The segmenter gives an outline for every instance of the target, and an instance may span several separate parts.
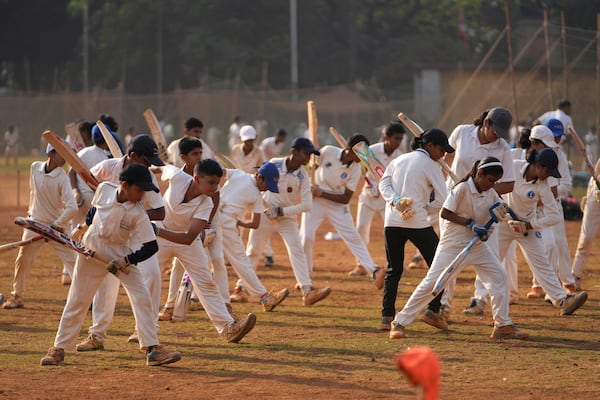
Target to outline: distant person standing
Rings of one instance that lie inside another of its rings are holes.
[[[257,136],[255,128],[250,125],[244,125],[240,130],[240,137],[241,143],[234,146],[231,151],[232,158],[239,169],[247,173],[254,174],[258,170],[265,160],[265,157],[263,153],[255,144],[256,138]]]
[[[589,130],[584,137],[585,146],[588,157],[592,164],[596,163],[598,159],[597,145],[597,141],[596,128],[592,126]],[[585,171],[585,163],[583,160],[582,163],[581,169]]]
[[[17,168],[18,167],[19,143],[20,139],[19,135],[19,131],[17,127],[13,125],[10,125],[4,135],[5,147],[5,165],[8,169],[10,163],[10,159],[13,158],[14,162],[14,167]]]
[[[259,147],[265,155],[265,159],[268,160],[275,157],[279,157],[283,148],[284,143],[287,136],[287,132],[281,127],[274,136],[266,138],[262,141]]]
[[[228,141],[228,146],[230,150],[237,144],[241,144],[240,134],[240,130],[242,126],[241,118],[239,115],[234,117],[233,121],[229,128]]]
[[[564,99],[559,102],[556,110],[546,112],[537,118],[537,121],[532,125],[537,125],[537,123],[544,125],[551,119],[557,119],[561,121],[565,130],[565,135],[560,144],[567,142],[571,135],[568,132],[568,127],[570,126],[574,128],[574,126],[571,118],[572,104],[569,100]]]

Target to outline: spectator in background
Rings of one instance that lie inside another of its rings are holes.
[[[571,117],[572,105],[569,100],[564,99],[559,102],[556,110],[546,112],[537,118],[537,120],[532,124],[535,125],[541,124],[544,125],[551,119],[557,119],[561,121],[565,131],[565,134],[561,140],[560,144],[562,145],[569,140],[570,136],[568,132],[568,126],[574,127]]]
[[[93,140],[91,131],[94,125],[94,124],[91,123],[86,121],[80,121],[78,125],[78,129],[81,136],[84,142],[86,147],[92,146],[96,143]]]
[[[233,121],[229,128],[228,141],[228,146],[231,151],[235,145],[241,143],[240,134],[240,130],[242,126],[241,118],[239,115],[234,117]]]
[[[275,136],[270,137],[266,138],[261,142],[260,147],[265,156],[266,161],[271,159],[271,158],[280,156],[287,134],[287,132],[282,128],[276,132]]]
[[[125,144],[126,147],[128,148],[131,142],[131,141],[136,134],[135,132],[135,128],[133,126],[128,129],[126,134],[124,138]]]
[[[593,125],[586,134],[584,138],[585,145],[587,154],[589,159],[591,163],[595,165],[598,159],[597,144],[597,140],[596,129]],[[586,169],[584,161],[582,161],[582,165],[581,169],[584,170]]]
[[[18,160],[20,140],[18,128],[14,125],[10,125],[4,135],[5,149],[5,165],[8,169],[10,163],[10,159],[13,158],[14,162],[14,167],[18,169]]]

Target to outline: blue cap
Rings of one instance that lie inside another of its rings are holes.
[[[554,137],[558,137],[563,135],[565,134],[564,130],[564,126],[562,122],[558,119],[553,118],[548,120],[545,124],[545,126],[549,128],[552,132]]]
[[[268,190],[274,193],[279,193],[278,185],[279,177],[279,172],[277,167],[273,163],[269,162],[264,162],[260,168],[259,168],[258,172],[263,178],[266,184]]]
[[[318,156],[320,155],[320,152],[316,149],[315,148],[313,144],[308,138],[302,137],[298,137],[293,140],[291,147],[296,149],[309,151],[309,152]]]

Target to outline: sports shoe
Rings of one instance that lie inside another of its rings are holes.
[[[424,322],[441,330],[448,330],[448,325],[446,321],[442,317],[440,312],[436,313],[428,309],[424,314],[421,319]]]
[[[561,315],[571,315],[587,301],[588,295],[587,291],[583,291],[576,294],[568,294],[566,298],[562,302],[560,307],[561,309]]]
[[[11,297],[4,303],[2,307],[5,309],[11,309],[24,308],[24,303],[22,297],[21,297],[17,295],[11,295]]]
[[[448,305],[442,305],[440,308],[440,316],[447,322],[451,321],[450,320],[450,317],[451,307]]]
[[[463,310],[463,313],[469,315],[474,315],[481,316],[484,314],[484,310],[483,306],[478,300],[473,298],[470,302],[468,306]]]
[[[319,288],[320,289],[313,288],[307,293],[304,294],[303,299],[303,305],[308,306],[312,305],[324,299],[331,293],[331,289],[329,287]]]
[[[261,303],[265,312],[271,311],[284,300],[289,294],[289,289],[285,288],[277,292],[271,292],[267,294],[261,298]]]
[[[577,293],[576,285],[574,284],[568,284],[563,286],[565,287],[564,288],[568,294],[573,294]]]
[[[244,336],[252,330],[256,322],[256,318],[255,314],[250,313],[242,320],[233,322],[225,328],[224,335],[228,342],[238,343]]]
[[[421,255],[417,255],[412,258],[410,262],[407,266],[408,269],[426,269],[426,264],[422,256]]]
[[[391,323],[393,322],[394,318],[394,317],[389,316],[385,316],[383,317],[382,317],[379,329],[383,331],[389,331],[391,328]]]
[[[375,270],[372,274],[372,280],[374,284],[377,289],[382,289],[383,287],[384,282],[386,274],[386,268],[384,268],[376,266]]]
[[[490,339],[526,339],[529,337],[528,333],[519,329],[514,325],[507,325],[500,327],[494,326]]]
[[[364,276],[368,275],[368,273],[365,268],[361,265],[359,264],[352,270],[347,274],[350,276]]]
[[[273,266],[274,264],[274,257],[272,256],[265,256],[264,261],[264,266]]]
[[[230,301],[232,302],[247,303],[249,299],[249,297],[246,291],[242,288],[238,288],[236,287],[233,292],[230,296]]]
[[[0,305],[2,305],[4,303],[5,299],[6,299],[4,294],[0,293]]]
[[[390,339],[399,339],[404,337],[405,335],[405,330],[403,326],[398,323],[392,321],[389,336]]]
[[[161,321],[169,321],[172,319],[174,307],[168,307],[164,306],[159,313],[159,317],[158,320]]]
[[[61,284],[65,286],[67,286],[71,284],[72,280],[70,275],[66,273],[63,273],[61,277]]]
[[[137,330],[135,330],[128,338],[127,342],[130,343],[139,343],[139,339]]]
[[[527,293],[527,299],[540,299],[545,297],[545,293],[542,287],[532,287],[530,292]]]
[[[103,342],[100,341],[94,338],[94,337],[91,333],[89,336],[76,346],[76,350],[80,352],[102,350],[104,349]]]
[[[40,365],[45,366],[56,366],[64,364],[64,350],[61,348],[51,347],[48,351],[46,355],[41,359]]]
[[[166,350],[164,346],[160,345],[156,345],[148,348],[146,355],[147,357],[146,365],[151,366],[158,366],[173,363],[181,360],[181,354],[176,351],[170,351]]]

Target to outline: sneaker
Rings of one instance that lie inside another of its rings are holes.
[[[256,322],[256,318],[255,314],[249,313],[244,320],[236,321],[226,327],[224,333],[226,338],[228,342],[238,343],[244,336],[252,330]]]
[[[11,297],[4,303],[2,307],[5,309],[11,309],[24,308],[24,303],[22,297],[21,297],[17,295],[11,295]]]
[[[561,315],[571,315],[587,301],[588,295],[587,291],[583,291],[576,294],[568,294],[566,298],[562,302],[560,307],[561,309]]]
[[[451,321],[450,320],[450,315],[451,309],[449,305],[442,305],[440,309],[440,316],[447,322]]]
[[[104,349],[103,342],[96,340],[94,336],[90,334],[88,337],[76,346],[76,350],[80,352],[102,350]]]
[[[365,268],[361,265],[357,265],[357,266],[347,274],[350,276],[364,276],[368,275],[368,273]]]
[[[552,300],[548,294],[545,294],[544,299],[545,302],[552,305],[553,304]]]
[[[324,299],[331,293],[331,289],[329,287],[319,288],[320,289],[313,288],[307,293],[304,294],[303,299],[303,305],[308,306],[312,305]]]
[[[181,360],[181,353],[174,351],[169,351],[165,349],[163,345],[156,345],[150,347],[147,351],[147,360],[146,365],[151,366],[158,366],[173,363]]]
[[[161,321],[169,321],[172,319],[174,307],[168,307],[164,306],[159,313],[159,317],[158,320]]]
[[[382,317],[379,329],[383,331],[389,331],[391,328],[391,323],[393,322],[394,318],[395,317],[385,316],[383,317]]]
[[[566,284],[568,285],[564,285],[564,289],[566,290],[567,294],[576,294],[578,290],[577,289],[575,284]]]
[[[64,350],[61,348],[51,347],[48,351],[46,355],[41,359],[40,365],[45,366],[56,366],[64,364]]]
[[[418,256],[413,257],[410,262],[407,266],[408,269],[426,269],[427,267],[425,262],[422,256],[418,254]]]
[[[545,293],[542,287],[532,287],[530,292],[527,293],[527,299],[540,299],[545,297]]]
[[[4,302],[6,298],[4,294],[0,293],[0,304],[1,306]]]
[[[265,256],[264,261],[264,266],[273,266],[274,264],[274,257],[272,256]]]
[[[484,315],[484,309],[482,304],[476,299],[471,299],[471,300],[469,304],[463,311],[464,314],[471,315],[475,315],[480,316]]]
[[[67,286],[71,284],[72,280],[70,275],[65,273],[63,273],[61,277],[61,283],[62,285]]]
[[[271,311],[284,300],[289,294],[289,289],[285,288],[275,293],[269,293],[261,299],[261,303],[265,312]]]
[[[529,337],[528,333],[519,329],[514,325],[507,325],[500,327],[494,326],[490,339],[526,339]]]
[[[238,288],[236,287],[233,292],[230,296],[230,301],[232,302],[247,303],[249,299],[249,297],[246,291],[242,288]]]
[[[377,289],[382,289],[383,287],[384,282],[386,274],[386,268],[384,268],[376,266],[375,270],[372,274],[372,280],[374,284]]]
[[[129,335],[127,342],[130,343],[139,343],[139,339],[138,334],[136,329],[130,336]]]
[[[390,339],[399,339],[405,337],[405,330],[403,326],[398,323],[392,321],[389,335]]]
[[[426,311],[421,319],[424,322],[441,330],[448,330],[448,325],[442,316],[440,312],[436,313],[428,309]]]

